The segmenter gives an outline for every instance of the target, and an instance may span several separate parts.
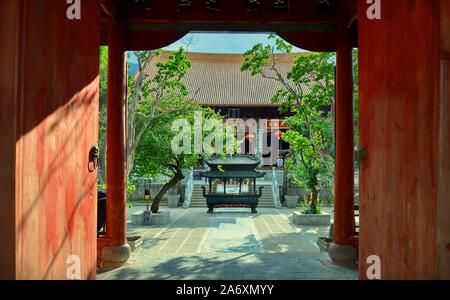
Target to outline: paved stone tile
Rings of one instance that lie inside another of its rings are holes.
[[[243,279],[254,280],[341,279],[345,280],[358,278],[357,268],[346,268],[332,264],[326,253],[320,252],[316,244],[318,236],[328,236],[329,227],[301,227],[292,223],[291,214],[295,210],[260,208],[257,215],[250,214],[247,210],[221,209],[211,215],[206,213],[204,208],[176,209],[162,208],[171,212],[171,223],[166,226],[128,226],[128,235],[142,235],[143,243],[134,253],[129,263],[124,267],[99,274],[97,279],[146,279],[151,280],[162,279],[203,280],[220,279],[239,280]],[[131,220],[131,213],[139,207],[127,211],[127,216]]]

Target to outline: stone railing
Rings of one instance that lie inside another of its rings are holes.
[[[186,209],[190,207],[190,204],[193,192],[194,184],[194,172],[195,171],[191,170],[188,175],[185,190],[185,194],[184,198],[183,207],[184,208]]]
[[[276,208],[280,208],[282,207],[280,199],[280,195],[279,190],[278,180],[276,174],[276,169],[277,168],[273,167],[272,172],[272,182],[271,180],[272,185],[272,189],[274,204]]]

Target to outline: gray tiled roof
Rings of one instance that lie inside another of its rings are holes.
[[[192,67],[188,72],[183,82],[189,87],[192,94],[191,97],[201,104],[220,106],[277,106],[272,104],[271,99],[275,92],[283,86],[279,82],[269,79],[264,78],[260,75],[252,76],[250,72],[241,72],[240,70],[244,57],[240,54],[187,53],[192,63]],[[295,57],[299,55],[307,55],[307,53],[295,53],[297,54],[280,55],[276,55],[277,67],[285,76],[292,67],[292,63]],[[163,51],[161,55],[146,71],[147,74],[152,75],[156,72],[156,62],[163,60],[173,52]],[[273,75],[268,71],[267,75]]]

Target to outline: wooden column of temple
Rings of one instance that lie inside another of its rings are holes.
[[[118,262],[128,260],[127,253],[119,250],[114,250],[114,247],[126,246],[126,151],[125,117],[126,119],[125,98],[125,88],[126,84],[125,67],[125,25],[119,21],[115,21],[111,19],[109,23],[108,38],[108,52],[109,56],[108,71],[107,140],[107,204],[106,233],[108,241],[107,248],[109,248],[108,254],[103,253],[103,259],[106,261]]]
[[[336,144],[335,175],[335,198],[333,236],[333,242],[338,245],[347,245],[354,234],[354,153],[353,149],[354,145],[353,84],[353,73],[352,56],[353,42],[351,33],[347,26],[348,20],[345,13],[341,10],[337,31],[336,80],[336,98],[335,106],[336,120],[335,124]]]

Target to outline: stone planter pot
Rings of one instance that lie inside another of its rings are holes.
[[[151,220],[150,225],[167,225],[170,221],[170,213],[169,211],[165,211],[163,212],[159,212],[155,214],[153,214]]]
[[[293,209],[297,208],[299,197],[299,196],[286,195],[285,198],[287,208],[293,208]]]
[[[150,224],[152,217],[152,213],[150,212],[143,211],[139,211],[132,214],[132,222],[130,222],[134,225],[150,225]]]
[[[150,220],[146,221],[144,217],[144,211],[140,211],[132,214],[132,224],[135,225],[147,225],[145,226],[154,225],[167,225],[170,221],[170,213],[169,211],[161,212],[155,214],[151,214]]]
[[[294,224],[306,226],[329,226],[331,221],[331,215],[326,213],[323,213],[319,215],[308,214],[304,214],[300,212],[294,212],[293,215],[293,220]]]
[[[177,208],[180,200],[181,199],[181,195],[168,195],[167,198],[169,208]]]

